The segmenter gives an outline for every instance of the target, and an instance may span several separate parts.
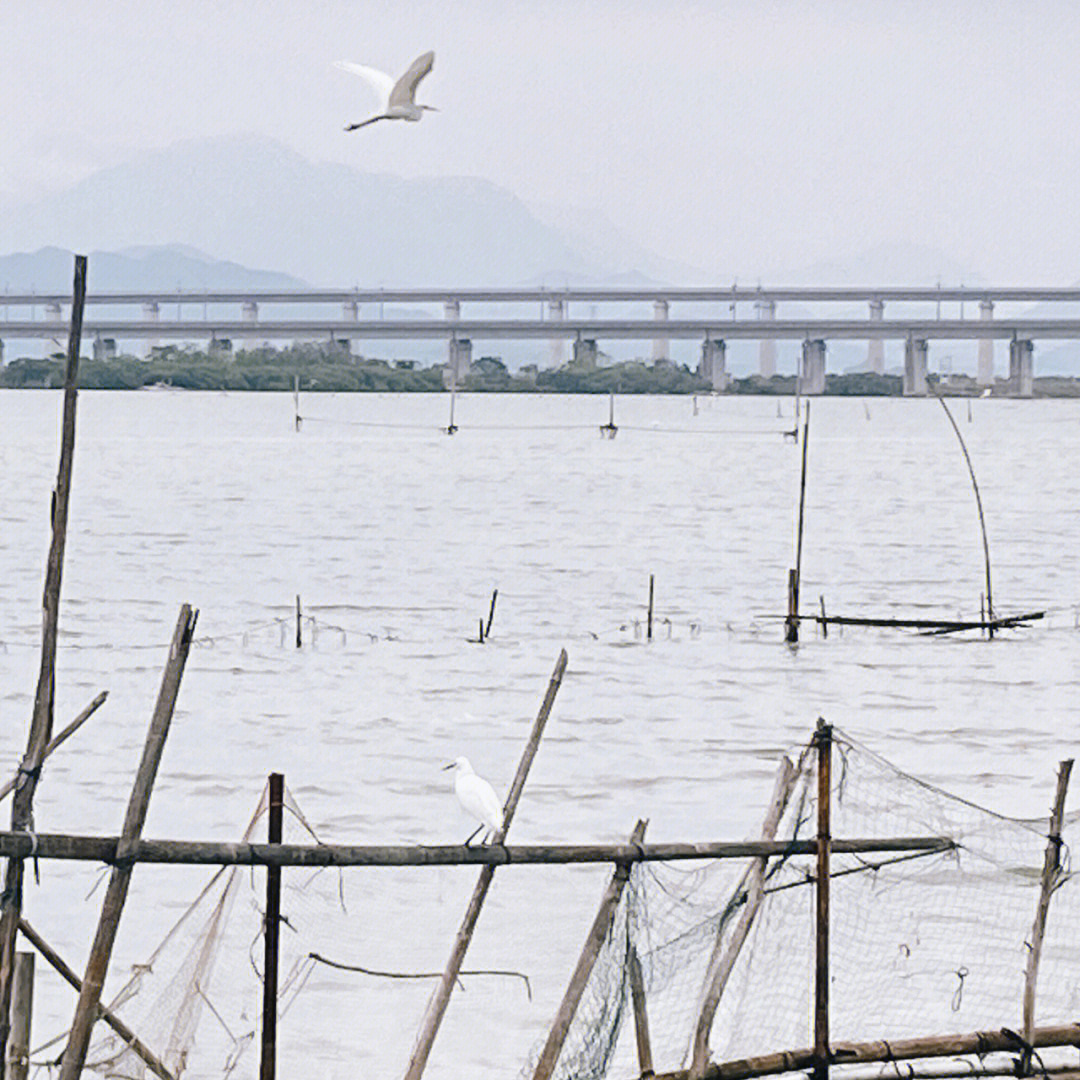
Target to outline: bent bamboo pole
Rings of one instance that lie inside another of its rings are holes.
[[[198,614],[186,603],[181,608],[139,768],[136,776],[116,853],[117,864],[113,868],[103,903],[97,931],[85,972],[74,1019],[61,1063],[60,1080],[78,1080],[83,1068],[93,1025],[97,1018],[102,990],[119,922],[128,891],[134,864],[129,859],[144,824],[151,792],[161,760]]]
[[[421,1077],[458,976],[485,898],[494,874],[495,862],[490,862],[482,869],[462,923],[458,931],[444,972],[432,995],[405,1075],[405,1080],[417,1080]],[[567,656],[564,648],[560,653],[543,701],[513,781],[503,812],[503,824],[492,839],[492,846],[501,846],[508,830],[566,668]]]

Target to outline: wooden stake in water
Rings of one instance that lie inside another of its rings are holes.
[[[276,1031],[278,988],[278,966],[281,911],[281,866],[268,866],[264,936],[264,965],[260,1080],[274,1080],[276,1071]],[[268,782],[268,843],[281,844],[283,835],[284,774],[271,773]]]
[[[614,421],[614,394],[609,392],[609,417],[608,422],[600,427],[601,436],[611,439],[615,439],[618,429]]]
[[[785,640],[790,643],[798,642],[798,603],[801,580],[801,561],[807,469],[808,434],[811,402],[807,401],[805,407],[805,418],[803,436],[796,547],[796,565],[789,579],[789,610],[786,625]]]
[[[654,606],[654,575],[650,574],[649,581],[649,589],[647,619],[647,632],[646,636],[648,641],[652,640]]]
[[[301,430],[302,420],[299,408],[299,394],[300,380],[298,374],[294,374],[294,419],[295,431],[298,432]]]
[[[630,864],[620,863],[616,868],[605,892],[575,969],[533,1074],[533,1080],[550,1080],[600,950],[611,929],[617,907],[630,873]],[[632,845],[642,843],[647,822],[639,820],[629,840]]]
[[[496,604],[498,594],[498,590],[494,589],[492,594],[486,626],[483,629],[482,639],[486,640],[490,635]]]
[[[494,873],[494,865],[484,865],[462,923],[457,933],[447,965],[429,1003],[404,1080],[417,1080],[421,1077],[459,973]],[[492,847],[503,843],[566,669],[567,655],[564,648],[559,656],[504,807],[502,827],[491,840]]]
[[[32,831],[33,801],[47,745],[52,735],[56,658],[60,598],[74,453],[79,355],[86,290],[87,257],[75,255],[72,310],[64,382],[60,457],[52,504],[52,536],[47,560],[43,600],[42,642],[39,671],[26,752],[20,765],[13,799],[11,822],[12,831]],[[21,914],[24,867],[22,860],[11,858],[7,864],[0,908],[0,1080],[5,1076],[11,999],[14,976],[17,925]]]
[[[295,630],[295,647],[299,650],[302,646],[302,618],[301,599],[298,593],[296,599]]]
[[[122,911],[125,903],[133,869],[131,858],[145,822],[150,796],[160,763],[177,698],[198,615],[189,605],[183,604],[170,646],[169,655],[138,771],[135,779],[102,908],[98,928],[85,971],[75,1015],[61,1063],[60,1080],[78,1080],[82,1073],[93,1025],[97,1018],[103,986]]]
[[[1047,917],[1051,896],[1059,883],[1061,868],[1062,829],[1065,800],[1073,763],[1072,758],[1060,762],[1055,797],[1050,818],[1048,839],[1041,879],[1040,895],[1029,943],[1023,1002],[1023,1037],[1027,1047],[1031,1046],[1034,1028],[1036,986]],[[1031,1052],[1025,1048],[1021,1057],[1020,1075],[1029,1075],[1031,1070]]]
[[[831,835],[830,830],[832,726],[819,719],[814,739],[817,748],[818,804],[816,891],[814,1047],[814,1080],[829,1080],[829,931],[830,909],[830,857]]]

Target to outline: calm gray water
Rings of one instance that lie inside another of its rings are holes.
[[[619,398],[615,441],[597,437],[608,406],[602,397],[464,396],[457,403],[458,434],[447,438],[445,396],[306,396],[303,432],[293,432],[291,394],[82,393],[64,591],[57,693],[58,726],[105,688],[110,701],[49,764],[37,801],[41,831],[118,832],[180,603],[200,608],[198,631],[146,827],[146,836],[236,840],[270,772],[277,769],[325,841],[459,843],[471,829],[439,767],[460,753],[505,791],[561,647],[569,650],[569,670],[513,826],[515,841],[615,841],[647,816],[650,840],[740,839],[756,830],[779,751],[805,740],[820,714],[907,770],[996,810],[1036,816],[1050,805],[1056,761],[1073,752],[1080,600],[1080,402],[975,400],[952,403],[983,490],[998,613],[1048,608],[1047,620],[990,642],[861,629],[823,638],[808,627],[797,650],[781,643],[787,568],[792,565],[800,449],[779,433],[793,425],[791,399],[735,399]],[[856,615],[977,616],[984,584],[981,540],[970,482],[954,435],[936,401],[816,399],[812,407],[803,573],[803,606]],[[609,871],[513,868],[500,871],[466,966],[516,968],[533,979],[532,1002],[516,981],[476,980],[454,998],[427,1075],[512,1076],[551,1017]],[[10,774],[22,753],[36,675],[41,587],[58,444],[58,393],[0,391],[2,497],[0,546],[0,765]],[[430,987],[314,974],[282,1022],[282,1076],[401,1075]],[[372,967],[408,971],[441,969],[476,871],[352,872],[350,957]],[[83,965],[100,904],[96,869],[49,864],[27,896],[26,913],[77,968]],[[173,868],[138,869],[113,964],[121,976],[150,950],[206,876]],[[48,972],[40,976],[35,1033],[47,1037],[69,1018],[73,998]],[[226,973],[251,1018],[259,1000],[247,961]],[[296,651],[288,622],[297,593],[309,617],[306,647]],[[471,644],[494,587],[500,591],[491,641]],[[656,581],[656,640],[641,640],[650,572]],[[257,1057],[249,1052],[235,1075],[254,1075]]]

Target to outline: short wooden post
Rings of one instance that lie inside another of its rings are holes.
[[[296,601],[295,628],[295,645],[298,650],[302,647],[302,612],[300,595],[296,594]]]
[[[785,642],[790,643],[797,643],[799,630],[798,607],[798,573],[796,569],[790,568],[788,574],[788,591],[787,616],[785,622]]]
[[[1060,876],[1061,836],[1065,800],[1073,763],[1072,758],[1059,763],[1056,792],[1050,818],[1048,841],[1044,857],[1039,900],[1031,934],[1025,974],[1023,1005],[1023,1038],[1026,1045],[1022,1053],[1020,1075],[1029,1075],[1031,1070],[1031,1054],[1029,1048],[1032,1044],[1034,1027],[1036,984],[1050,900]]]
[[[281,866],[267,866],[267,884],[264,935],[264,966],[260,1080],[274,1080],[276,1069],[276,1038],[279,944],[281,913]],[[284,774],[271,773],[268,782],[268,843],[281,844],[283,831]]]
[[[639,958],[636,949],[631,945],[628,959],[632,1006],[634,1015],[636,1044],[639,1064],[640,1076],[642,1080],[654,1076],[654,1069],[648,1023],[647,1008],[643,974]]]
[[[27,1080],[29,1072],[29,1055],[34,979],[34,953],[18,952],[16,956],[13,989],[11,1028],[8,1052],[8,1074],[11,1080]]]
[[[405,1076],[405,1080],[417,1080],[421,1077],[459,973],[484,901],[492,880],[495,867],[488,863],[482,869],[464,918],[456,936],[446,967],[429,1003]],[[567,654],[564,648],[560,653],[504,807],[502,828],[492,838],[492,845],[501,845],[504,841],[566,669]]]
[[[646,637],[648,641],[652,640],[654,606],[654,575],[650,574],[649,581],[649,590],[647,620],[647,630]]]
[[[77,1080],[81,1076],[93,1025],[97,1019],[102,990],[118,926],[130,883],[133,866],[129,856],[140,837],[178,694],[198,614],[185,603],[181,608],[162,682],[116,851],[116,861],[107,887],[97,931],[86,967],[75,1015],[61,1063],[60,1080]]]
[[[829,1080],[829,976],[830,854],[831,843],[830,826],[832,726],[819,719],[814,741],[817,748],[818,782],[818,814],[816,892],[815,973],[814,1056],[814,1080]]]
[[[299,394],[300,380],[298,374],[294,374],[294,423],[295,431],[298,432],[301,430],[302,420],[299,408]]]
[[[630,873],[630,863],[618,863],[607,887],[556,1017],[533,1074],[533,1080],[550,1080],[570,1027],[601,948],[611,929],[616,909]],[[630,845],[641,845],[647,822],[639,820],[630,837]]]

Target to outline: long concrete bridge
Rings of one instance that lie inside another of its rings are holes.
[[[351,350],[359,341],[440,339],[448,342],[448,372],[452,379],[467,371],[473,340],[548,340],[552,367],[566,362],[568,341],[578,364],[596,364],[597,340],[651,340],[653,361],[667,361],[670,340],[696,340],[702,343],[699,371],[719,390],[727,386],[726,343],[734,339],[759,341],[759,372],[764,378],[775,374],[776,340],[802,340],[801,382],[804,393],[821,393],[824,389],[827,340],[866,340],[868,371],[883,373],[885,340],[905,342],[904,393],[925,394],[930,340],[973,340],[979,342],[978,381],[986,386],[994,383],[993,344],[996,339],[1009,342],[1009,389],[1018,396],[1031,395],[1035,340],[1080,340],[1080,317],[994,317],[995,305],[1080,303],[1080,288],[893,287],[687,288],[572,288],[558,289],[380,289],[269,291],[238,290],[107,292],[88,294],[84,333],[94,340],[97,353],[108,355],[117,339],[140,340],[153,346],[164,340],[210,342],[210,348],[227,352],[233,340],[331,340]],[[66,333],[68,296],[60,294],[0,294],[0,350],[4,339],[61,340]],[[777,318],[777,304],[867,304],[866,318],[808,316]],[[260,318],[260,308],[283,305],[331,306],[325,318]],[[598,305],[652,304],[652,318],[596,316]],[[362,305],[419,305],[418,311],[388,318],[361,318]],[[502,304],[539,305],[539,317],[492,317],[485,312]],[[917,317],[885,318],[886,303],[934,305],[932,310]],[[462,305],[485,305],[484,317],[462,317]],[[959,304],[958,317],[943,317],[942,304]],[[570,304],[590,304],[590,316],[570,312]],[[672,303],[691,308],[687,314],[671,318]],[[964,318],[964,304],[977,306],[978,318]],[[430,305],[442,304],[443,318],[431,318]],[[190,308],[203,309],[192,319]]]

